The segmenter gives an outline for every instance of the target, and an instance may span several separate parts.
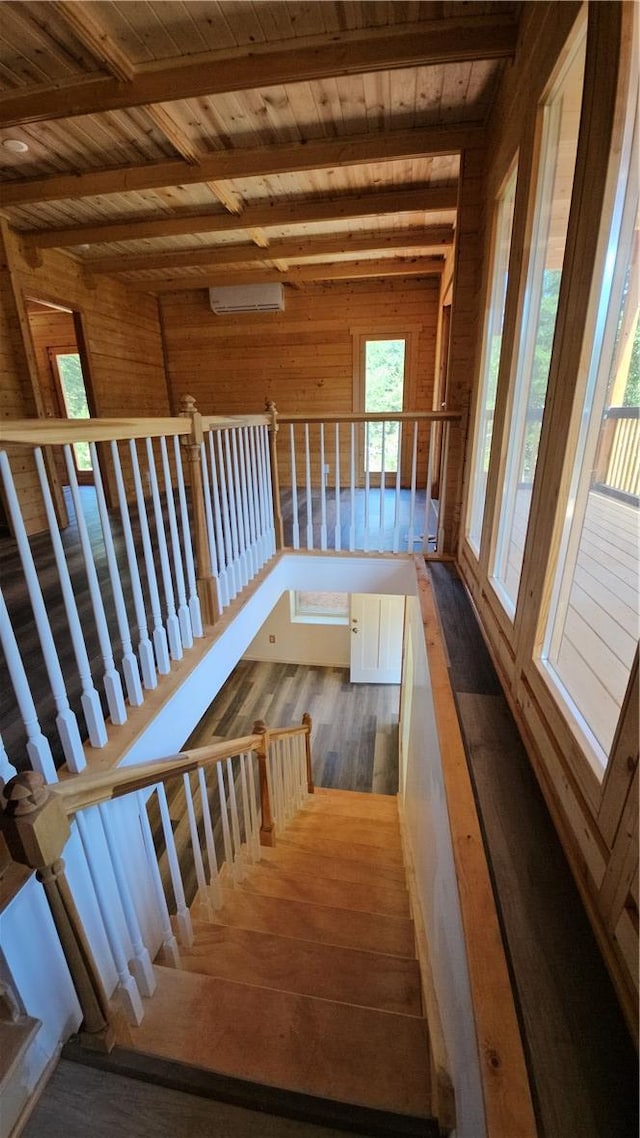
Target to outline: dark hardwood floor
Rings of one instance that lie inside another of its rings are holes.
[[[490,658],[465,589],[452,565],[431,563],[430,570],[443,623],[450,664],[450,677],[457,705],[516,997],[538,1119],[540,1138],[635,1138],[638,1132],[637,1057],[577,889]]]
[[[217,737],[231,738],[250,733],[257,718],[263,718],[271,728],[300,723],[305,712],[312,716],[312,747],[314,780],[318,785],[340,789],[395,794],[398,786],[398,735],[399,685],[375,684],[350,684],[348,668],[327,668],[241,660],[188,741],[187,747],[201,745]]]

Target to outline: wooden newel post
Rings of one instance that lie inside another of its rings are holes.
[[[284,545],[284,534],[281,503],[277,443],[277,438],[279,427],[277,416],[277,410],[275,402],[266,400],[266,408],[271,418],[271,422],[269,426],[269,441],[272,487],[273,504],[276,544],[276,549],[282,549]]]
[[[194,398],[188,395],[183,395],[180,402],[180,415],[190,419],[192,428],[190,436],[183,436],[181,440],[187,460],[193,522],[193,536],[195,553],[197,590],[204,624],[213,624],[219,619],[219,610],[217,580],[213,575],[206,520],[202,474],[201,445],[203,441],[202,416],[197,410]]]
[[[307,785],[308,793],[314,794],[314,787],[312,767],[311,739],[312,719],[309,713],[304,713],[302,719],[303,726],[308,729],[305,738],[306,765],[307,779]]]
[[[261,742],[256,746],[255,751],[258,760],[259,772],[259,783],[261,807],[260,845],[273,847],[276,843],[275,827],[272,814],[269,784],[267,770],[268,728],[263,720],[259,720],[254,723],[253,733],[261,735]]]
[[[83,1015],[82,1042],[95,1050],[110,1051],[116,1041],[108,1021],[108,1000],[99,977],[89,944],[66,879],[64,859],[60,856],[70,834],[69,822],[61,799],[49,788],[38,772],[25,772],[14,777],[3,787],[0,826],[13,860],[36,870],[37,879],[42,882]]]

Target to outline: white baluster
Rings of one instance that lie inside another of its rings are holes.
[[[385,479],[386,471],[385,467],[386,463],[386,455],[385,451],[386,441],[386,420],[380,423],[381,431],[381,460],[380,483],[379,520],[378,551],[382,552],[384,548],[385,497],[386,485]]]
[[[117,441],[112,440],[110,444],[111,454],[128,565],[134,606],[138,628],[138,652],[144,687],[149,690],[154,689],[157,685],[157,677],[152,645],[149,637],[146,612],[143,595],[137,555],[134,542],[130,516]]]
[[[208,432],[211,482],[212,489],[220,581],[222,588],[221,596],[224,596],[224,605],[228,604],[231,598],[236,595],[235,580],[234,574],[230,567],[232,560],[232,546],[230,528],[227,510],[222,511],[220,502],[221,494],[224,490],[223,473],[221,466],[220,433],[217,433],[218,457],[217,463],[214,448],[214,432]]]
[[[123,650],[122,665],[128,698],[131,706],[139,706],[144,702],[137,659],[133,651],[129,624],[121,581],[120,570],[118,566],[104,491],[96,443],[90,442],[89,447],[94,478],[96,497],[115,608],[117,624]]]
[[[141,532],[144,559],[153,619],[153,629],[152,636],[158,672],[162,675],[170,673],[170,662],[167,636],[162,619],[159,591],[153,551],[152,547],[139,463],[135,440],[131,439],[129,444],[135,493]]]
[[[259,427],[255,425],[249,428],[251,479],[251,485],[253,489],[254,501],[254,508],[258,557],[260,566],[264,565],[269,556],[267,536],[267,521],[265,511],[265,506],[259,450]]]
[[[234,448],[237,449],[243,519],[244,540],[249,578],[254,576],[258,566],[252,534],[252,500],[247,475],[246,457],[244,443],[244,428],[239,428],[234,434],[234,438],[237,442],[237,447],[234,441]]]
[[[370,425],[368,421],[365,424],[365,480],[364,503],[364,531],[363,550],[369,551],[369,523],[370,501],[370,456],[369,437]]]
[[[193,800],[190,777],[186,772],[183,776],[183,782],[192,850],[194,866],[198,888],[198,899],[203,918],[208,921],[211,917],[211,904],[206,882],[202,853]]]
[[[187,649],[193,647],[193,637],[190,614],[186,595],[184,571],[177,521],[171,471],[169,462],[166,437],[162,436],[160,440],[160,448],[169,528],[170,544],[178,603],[177,612],[181,639],[183,648]]]
[[[295,428],[293,422],[290,425],[290,449],[291,481],[292,503],[292,540],[294,549],[300,549],[300,544],[299,505],[298,498],[296,456],[295,435]]]
[[[179,505],[183,537],[185,560],[189,593],[188,603],[192,632],[195,637],[202,637],[204,633],[202,622],[200,601],[198,596],[191,530],[187,502],[180,441],[179,435],[173,437]],[[217,577],[214,568],[215,548],[210,539],[209,546],[212,571]]]
[[[213,430],[207,432],[207,448],[202,443],[203,467],[203,478],[206,470],[205,487],[205,503],[210,502],[207,507],[207,528],[210,535],[210,545],[218,576],[220,611],[230,602],[229,587],[229,558],[224,546],[228,547],[224,532],[222,513],[220,507],[220,490],[218,473],[215,463],[215,453],[213,443]],[[215,540],[213,533],[212,524],[215,528]],[[223,519],[228,525],[227,518]]]
[[[141,827],[149,871],[151,875],[156,901],[156,908],[162,931],[162,947],[164,963],[173,967],[179,967],[180,960],[177,942],[172,930],[168,908],[159,869],[143,792],[138,792],[137,797]]]
[[[398,424],[398,432],[397,455],[394,504],[393,553],[399,552],[400,538],[401,508],[401,466],[402,444],[402,435],[403,425],[401,421]]]
[[[231,534],[233,564],[237,588],[236,593],[249,581],[246,572],[246,565],[242,562],[239,530],[238,509],[232,460],[231,455],[230,431],[226,428],[221,434],[224,451],[224,459],[227,495],[225,499],[228,505],[228,512]]]
[[[48,783],[56,782],[58,778],[49,742],[41,730],[27,677],[7,610],[2,590],[0,588],[0,639],[12,684],[27,736],[26,749],[32,768],[42,774]]]
[[[429,546],[430,528],[434,519],[431,492],[433,473],[433,431],[434,423],[430,422],[428,429],[428,454],[425,493],[425,513],[423,543],[422,548],[425,553],[430,551]]]
[[[161,574],[165,599],[166,617],[166,628],[170,655],[173,660],[182,660],[183,654],[179,620],[176,611],[175,602],[162,509],[156,468],[152,442],[151,438],[145,438],[148,471],[154,515],[158,554],[159,552]]]
[[[335,428],[335,517],[334,546],[336,551],[341,550],[341,472],[340,449],[340,424],[336,421]]]
[[[67,764],[71,771],[78,772],[87,765],[75,715],[69,704],[65,684],[43,597],[37,572],[26,531],[7,455],[3,450],[0,454],[0,466],[4,483],[6,500],[21,561],[51,689],[56,707],[56,725]]]
[[[118,977],[117,995],[129,1024],[137,1026],[141,1023],[144,1015],[143,1007],[137,983],[130,971],[113,912],[112,900],[106,891],[104,879],[104,866],[99,857],[89,824],[89,820],[95,817],[96,807],[77,813],[76,818],[77,826],[113,961]]]
[[[111,819],[105,805],[98,807],[120,900],[133,950],[133,956],[130,962],[131,971],[137,983],[140,994],[146,997],[152,996],[156,988],[156,980],[148,950],[143,941],[138,916],[133,901],[128,880],[122,862],[119,848],[114,836]]]
[[[191,916],[186,901],[181,873],[164,785],[162,783],[157,786],[157,793],[166,851],[174,896],[176,904],[176,920],[180,943],[188,947],[192,946],[194,937]]]
[[[115,667],[106,615],[87,526],[82,507],[76,473],[73,449],[68,444],[63,447],[70,489],[75,511],[79,537],[89,589],[104,669],[103,678],[106,699],[112,723],[119,726],[128,720],[120,676]]]
[[[252,839],[251,822],[248,794],[247,779],[245,767],[245,754],[241,753],[239,757],[241,788],[242,801],[245,844],[245,852],[248,860],[253,861],[254,855]]]
[[[417,469],[418,437],[418,422],[415,421],[413,427],[412,455],[411,476],[410,505],[408,533],[407,538],[407,547],[409,552],[413,552],[415,539],[415,517],[416,495]]]
[[[0,789],[17,774],[17,770],[10,762],[0,735]]]
[[[450,421],[444,421],[442,425],[442,440],[440,464],[440,469],[438,473],[439,495],[438,503],[437,524],[435,539],[434,552],[441,548],[444,542],[444,525],[446,516],[447,466],[451,425]],[[431,422],[431,431],[430,453],[433,454],[433,438],[435,431],[435,423]]]
[[[238,880],[242,880],[245,874],[242,864],[243,859],[242,854],[242,846],[240,834],[239,819],[235,786],[235,781],[233,771],[232,759],[228,758],[226,761],[229,790],[229,799],[231,818],[232,833],[235,852],[234,855],[234,861],[237,871],[236,875]]]
[[[55,560],[61,587],[71,640],[82,686],[81,704],[86,722],[90,744],[95,747],[103,747],[107,741],[107,733],[99,695],[94,686],[89,660],[72,584],[61,538],[41,449],[37,448],[33,451],[42,492]]]
[[[283,753],[282,740],[277,740],[275,744],[276,780],[279,786],[279,790],[281,807],[281,817],[284,823],[289,818],[289,813],[286,790],[285,775],[284,757]]]
[[[236,868],[234,864],[233,851],[229,822],[226,791],[224,783],[223,766],[221,761],[216,764],[220,804],[220,812],[223,835],[223,841],[228,880],[233,883],[236,878]]]
[[[273,499],[273,488],[270,457],[268,428],[265,424],[261,429],[262,455],[262,464],[264,472],[263,478],[265,486],[266,504],[269,520],[269,545],[270,553],[273,554],[276,548],[275,527],[275,521]]]
[[[306,494],[307,522],[306,530],[307,540],[307,549],[314,549],[313,530],[312,487],[311,474],[310,440],[309,439],[309,424],[305,422],[304,427],[305,451],[305,472]]]
[[[355,423],[351,423],[350,436],[350,514],[349,537],[349,550],[354,552],[355,548],[356,524],[356,432]]]
[[[201,766],[198,770],[198,778],[208,864],[209,868],[209,878],[208,885],[210,901],[215,909],[222,905],[222,898],[220,886],[214,836],[206,775],[204,770]]]
[[[322,550],[327,550],[327,513],[326,490],[325,457],[325,432],[324,423],[320,423],[320,494],[321,514],[320,537],[320,546]]]
[[[252,575],[247,546],[246,521],[245,517],[246,511],[245,488],[240,473],[238,453],[238,430],[234,428],[227,433],[231,444],[235,509],[237,517],[238,545],[239,549],[242,579],[244,584],[248,583]]]
[[[251,821],[251,829],[253,856],[254,860],[260,860],[260,838],[259,834],[260,826],[258,811],[254,769],[254,757],[253,752],[249,752],[247,756],[248,760],[248,775]]]
[[[252,521],[253,542],[257,567],[261,568],[267,558],[263,548],[262,534],[263,532],[261,512],[259,472],[257,466],[255,446],[255,436],[256,426],[245,428],[245,446],[248,476],[248,488],[250,504],[250,514]]]
[[[266,754],[266,761],[265,766],[269,796],[273,821],[279,827],[281,819],[279,804],[278,791],[276,780],[274,776],[274,752],[273,743],[271,743]]]

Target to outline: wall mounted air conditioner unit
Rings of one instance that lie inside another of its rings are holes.
[[[209,290],[211,308],[215,314],[228,314],[248,312],[275,312],[284,310],[284,292],[282,284],[276,283],[212,288]]]

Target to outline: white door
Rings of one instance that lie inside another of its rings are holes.
[[[352,594],[350,613],[351,645],[350,660],[350,681],[356,683],[388,683],[399,684],[401,680],[404,615],[404,597],[372,594]]]

